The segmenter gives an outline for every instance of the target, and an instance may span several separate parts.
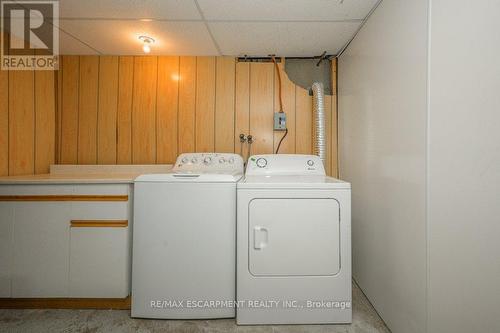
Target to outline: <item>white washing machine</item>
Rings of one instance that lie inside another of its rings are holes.
[[[134,199],[133,259],[132,270],[132,317],[173,319],[234,317],[235,279],[236,189],[236,184],[243,175],[243,162],[241,156],[234,154],[195,153],[179,155],[171,174],[160,174],[142,175],[135,180]]]
[[[299,324],[350,323],[352,319],[351,262],[351,245],[350,184],[325,175],[323,164],[317,156],[303,155],[260,155],[249,158],[244,180],[237,184],[237,297],[238,305],[236,317],[238,324]]]

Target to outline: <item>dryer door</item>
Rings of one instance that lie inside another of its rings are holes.
[[[316,276],[335,275],[340,271],[340,208],[337,200],[330,198],[263,198],[261,199],[253,199],[249,204],[249,269],[252,275],[257,276]]]

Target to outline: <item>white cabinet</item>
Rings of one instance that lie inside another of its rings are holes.
[[[128,228],[124,226],[100,227],[81,227],[71,228],[70,255],[70,279],[69,277],[70,291],[69,296],[78,298],[87,297],[100,298],[104,297],[115,298],[123,298],[129,296],[130,276],[130,257]]]
[[[14,210],[11,204],[4,202],[0,202],[0,297],[11,297],[11,265],[12,243],[12,237],[13,215]]]
[[[70,233],[70,275],[69,280],[70,288],[69,297],[96,297],[122,298],[129,296],[130,284],[130,245],[129,218],[130,207],[129,202],[76,202],[72,204],[71,219],[73,223]]]
[[[8,201],[0,201],[0,297],[29,298],[71,297],[80,298],[124,298],[130,294],[130,275],[131,257],[130,253],[131,207],[128,198],[131,193],[131,185],[127,184],[112,185],[108,184],[88,185],[0,185],[0,196],[16,196]]]
[[[66,297],[68,292],[68,282],[69,262],[68,258],[69,248],[69,231],[68,220],[71,204],[67,202],[13,202],[14,210],[12,268],[12,297],[18,298],[53,297]]]

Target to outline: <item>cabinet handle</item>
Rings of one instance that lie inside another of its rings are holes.
[[[0,195],[0,201],[128,201],[128,195]]]
[[[94,228],[97,227],[127,227],[128,225],[128,220],[71,220],[70,223],[70,227],[73,228],[77,227],[78,228],[90,227]]]

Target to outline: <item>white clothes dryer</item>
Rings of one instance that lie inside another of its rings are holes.
[[[237,184],[237,296],[238,306],[236,316],[237,324],[301,324],[350,323],[352,319],[351,262],[351,213],[350,209],[351,191],[350,184],[325,175],[323,164],[317,156],[305,155],[256,155],[249,159],[244,180]]]

